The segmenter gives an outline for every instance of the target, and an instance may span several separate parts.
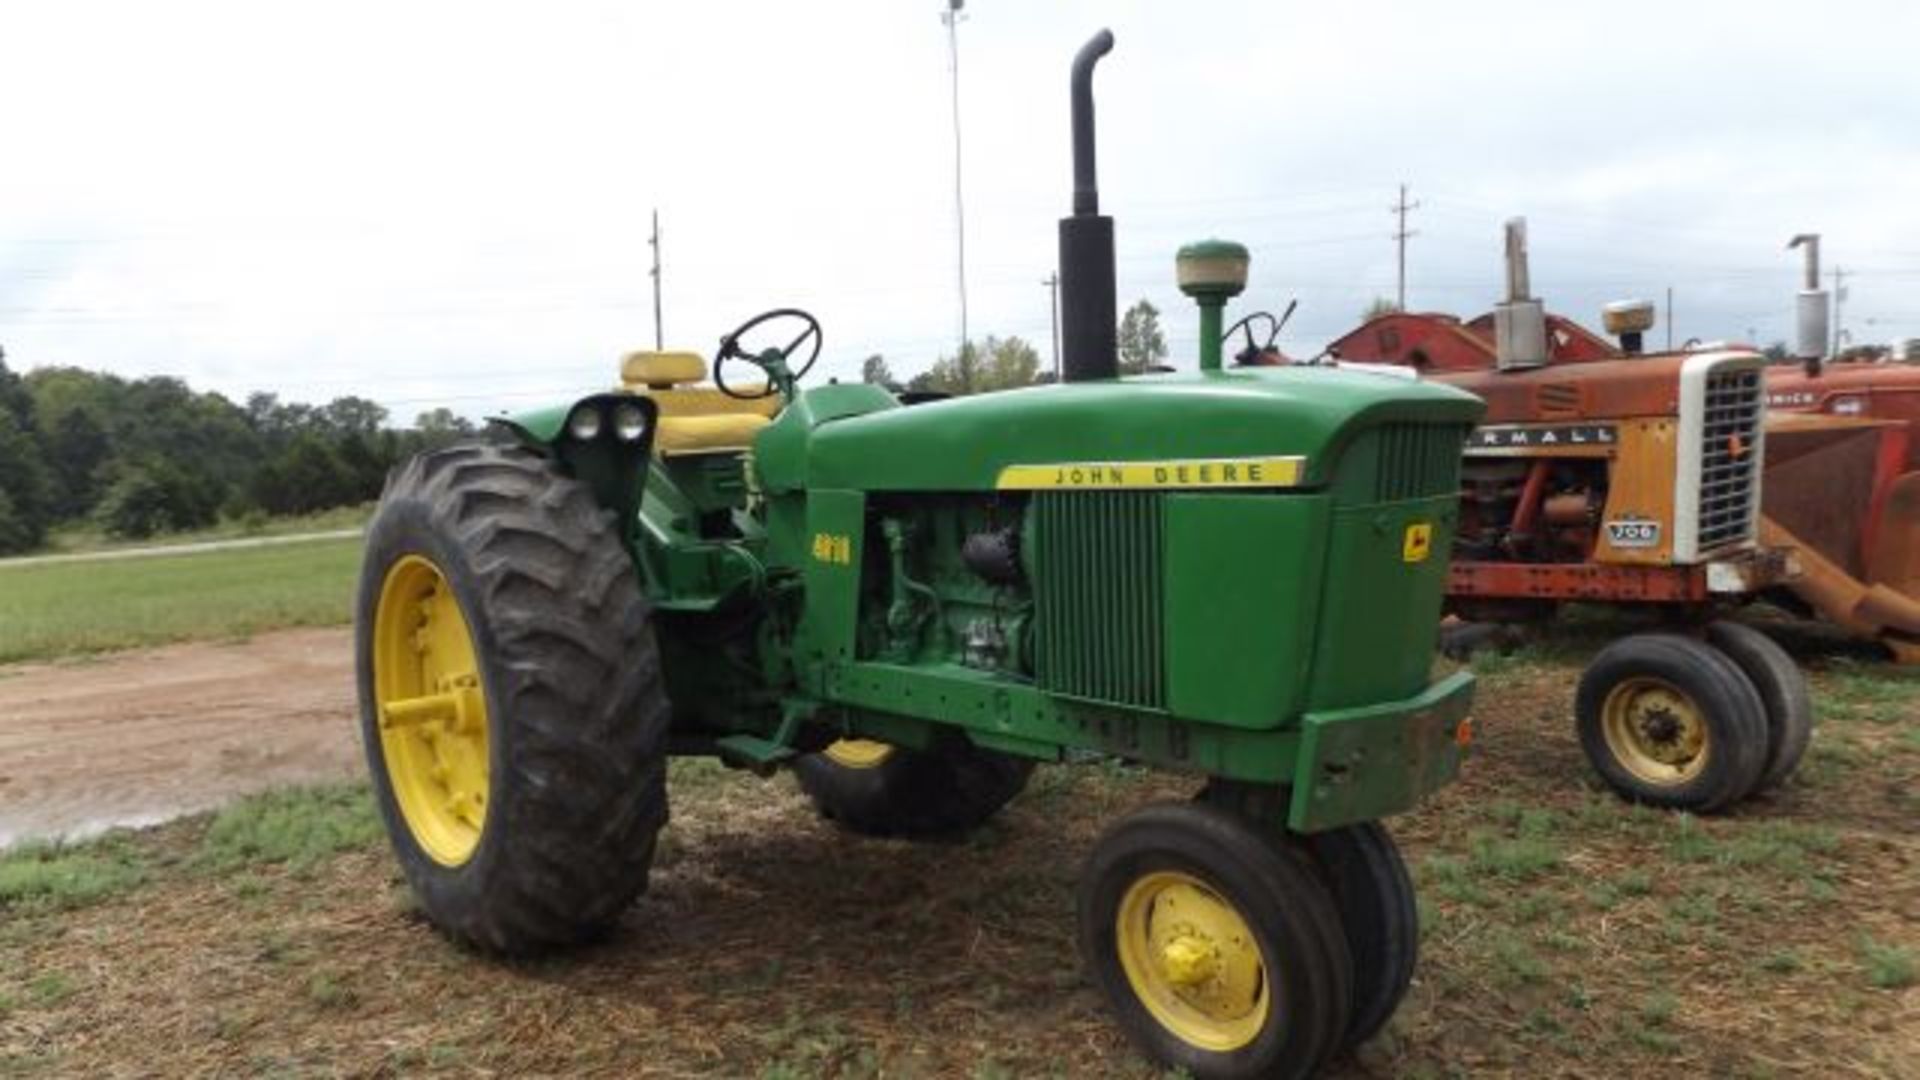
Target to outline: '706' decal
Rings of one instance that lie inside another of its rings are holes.
[[[1645,519],[1616,519],[1606,523],[1609,540],[1615,548],[1656,548],[1660,542],[1661,526],[1659,522]]]

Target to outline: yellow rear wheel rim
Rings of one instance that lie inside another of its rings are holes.
[[[822,753],[832,762],[843,767],[853,769],[866,769],[878,767],[893,755],[894,747],[889,744],[873,740],[852,738],[839,740],[827,747]]]
[[[445,866],[462,865],[473,855],[485,824],[489,793],[488,711],[469,625],[444,573],[429,558],[409,554],[392,565],[384,579],[374,620],[373,651],[375,692],[382,758],[391,790],[414,842],[432,859]]]
[[[1601,709],[1603,735],[1614,758],[1637,779],[1656,786],[1677,786],[1695,779],[1705,769],[1711,749],[1705,715],[1696,702],[1674,684],[1654,676],[1637,676],[1623,680],[1608,692]]]
[[[1230,900],[1196,877],[1179,871],[1157,871],[1136,879],[1123,896],[1116,915],[1116,946],[1123,969],[1136,998],[1164,1028],[1190,1045],[1212,1052],[1232,1052],[1253,1042],[1267,1025],[1273,1007],[1266,960],[1250,925]]]

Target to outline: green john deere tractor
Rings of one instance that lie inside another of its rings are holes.
[[[1203,1076],[1301,1075],[1383,1025],[1411,980],[1418,932],[1410,881],[1381,819],[1454,778],[1468,737],[1469,675],[1429,681],[1463,442],[1481,409],[1466,393],[1374,375],[1220,367],[1222,306],[1245,282],[1246,250],[1218,241],[1183,249],[1177,266],[1204,320],[1198,373],[1117,377],[1112,220],[1097,213],[1091,73],[1113,41],[1104,31],[1077,56],[1071,77],[1076,211],[1060,224],[1065,365],[1062,384],[906,407],[875,385],[800,386],[821,348],[821,326],[802,311],[770,310],[723,337],[709,387],[698,355],[638,353],[624,364],[622,388],[503,421],[504,438],[421,455],[395,471],[370,528],[358,603],[359,689],[365,742],[379,804],[403,869],[429,918],[453,938],[509,954],[567,945],[606,931],[642,891],[667,806],[667,755],[706,755],[766,773],[790,765],[821,812],[852,832],[917,836],[977,826],[1019,792],[1035,763],[1120,758],[1196,776],[1197,798],[1135,811],[1097,842],[1078,887],[1083,960],[1125,1028],[1149,1054]]]

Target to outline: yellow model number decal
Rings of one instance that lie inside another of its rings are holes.
[[[836,565],[850,565],[852,561],[852,545],[850,536],[840,534],[816,533],[812,542],[812,557],[819,561]]]
[[[1301,456],[1125,462],[1079,462],[1011,465],[1002,469],[995,485],[1002,490],[1292,487],[1300,482],[1306,460]]]

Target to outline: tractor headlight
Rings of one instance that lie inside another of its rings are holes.
[[[603,426],[603,419],[600,410],[592,404],[582,404],[574,409],[568,418],[567,429],[572,438],[582,441],[590,441],[599,435]]]
[[[631,401],[617,405],[613,412],[613,425],[616,437],[621,441],[630,443],[638,441],[644,437],[647,431],[647,417],[644,409]]]

